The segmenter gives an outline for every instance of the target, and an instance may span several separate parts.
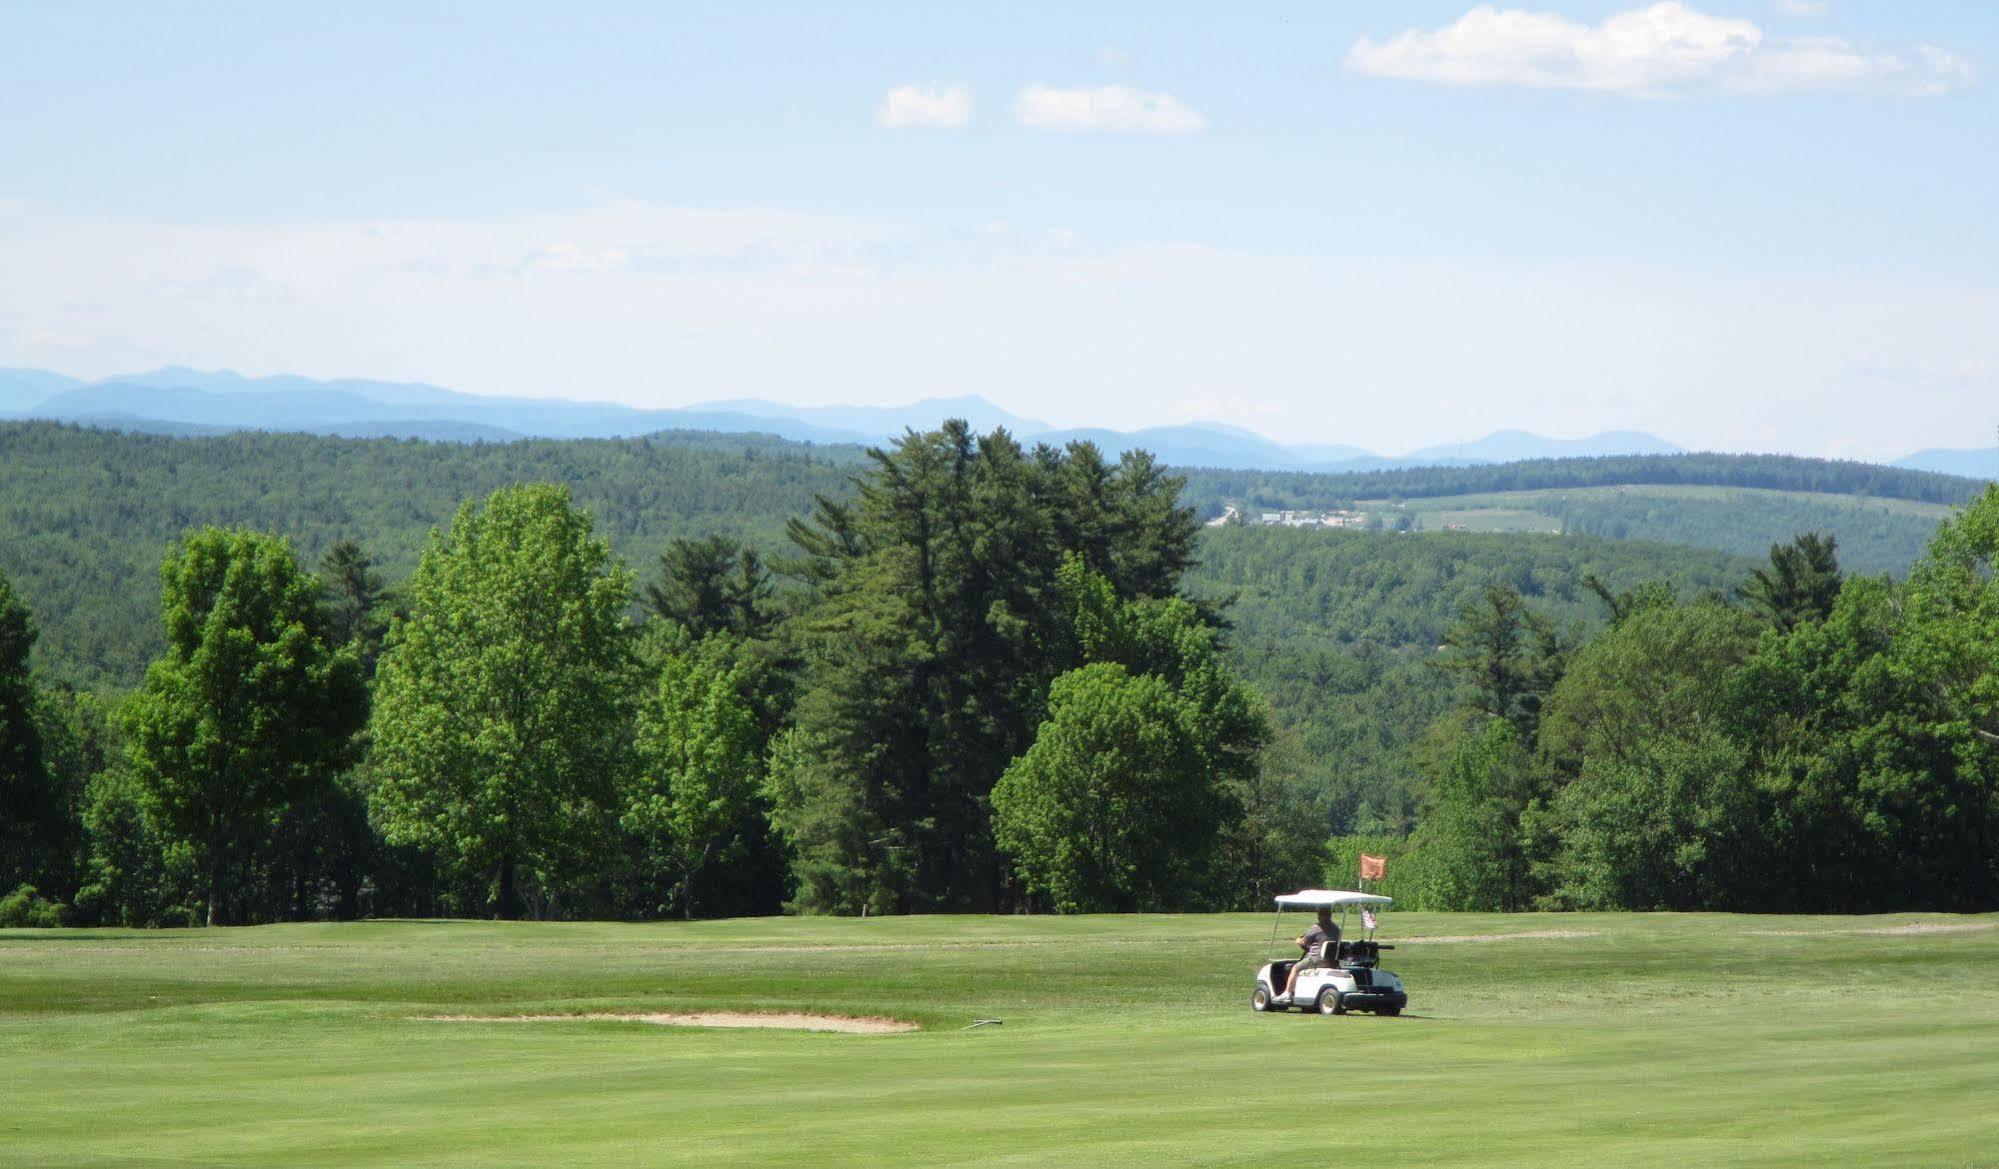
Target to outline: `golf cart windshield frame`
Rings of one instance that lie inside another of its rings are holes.
[[[1340,936],[1345,939],[1348,910],[1354,906],[1383,906],[1393,904],[1393,898],[1383,895],[1343,890],[1307,889],[1293,893],[1281,894],[1273,897],[1277,907],[1267,951],[1266,961],[1275,960],[1275,941],[1284,911],[1288,909],[1339,909],[1341,913]]]

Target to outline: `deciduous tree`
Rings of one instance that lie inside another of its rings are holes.
[[[605,832],[625,735],[629,657],[625,619],[633,580],[562,486],[533,484],[498,490],[481,503],[463,504],[447,533],[435,534],[408,586],[409,617],[394,624],[378,671],[373,740],[371,813],[388,843],[426,848],[466,879],[489,878],[488,897],[497,916],[514,918],[523,912],[524,877],[546,896],[564,892],[583,869]]]
[[[214,926],[229,913],[230,880],[264,842],[272,815],[350,763],[353,736],[367,718],[367,693],[354,655],[328,647],[316,580],[302,569],[288,541],[251,530],[209,528],[191,534],[172,546],[161,569],[167,648],[127,707],[129,755],[136,776],[172,834],[190,843],[202,868],[206,922]]]
[[[758,662],[739,639],[720,633],[696,640],[680,629],[655,631],[653,683],[637,707],[633,762],[621,786],[620,825],[641,842],[648,877],[662,887],[658,908],[696,916],[698,883],[713,870],[745,862],[765,832],[764,769],[768,738],[756,712]]]

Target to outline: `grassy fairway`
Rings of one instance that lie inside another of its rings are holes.
[[[1404,944],[1392,955],[1414,998],[1405,1018],[1253,1016],[1246,1003],[1270,917],[786,919],[684,924],[367,923],[210,931],[0,932],[0,1166],[1115,1165],[1963,1166],[1999,1164],[1999,916],[1841,919],[1647,915],[1481,916],[1396,914],[1385,923]],[[495,1024],[417,1021],[423,1014],[699,1009],[806,1010],[915,1018],[924,1032],[879,1036],[705,1030],[609,1022]],[[1445,938],[1538,931],[1586,934],[1480,942]],[[991,1015],[1003,1026],[959,1030]]]

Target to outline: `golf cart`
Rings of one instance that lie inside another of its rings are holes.
[[[1407,1003],[1407,996],[1399,976],[1378,968],[1379,952],[1394,948],[1373,941],[1371,924],[1366,939],[1346,940],[1346,914],[1354,907],[1384,906],[1393,903],[1390,897],[1350,891],[1310,889],[1276,896],[1278,920],[1272,925],[1271,948],[1274,953],[1277,931],[1286,909],[1339,910],[1340,941],[1328,943],[1319,963],[1300,972],[1290,998],[1283,997],[1290,970],[1302,960],[1269,960],[1257,973],[1251,1004],[1255,1012],[1282,1011],[1293,1007],[1316,1009],[1320,1014],[1337,1015],[1356,1009],[1395,1017]]]

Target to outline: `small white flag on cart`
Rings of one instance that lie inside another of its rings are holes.
[[[1372,931],[1377,928],[1377,920],[1376,916],[1370,908],[1363,908],[1361,912],[1362,923],[1367,930]]]

